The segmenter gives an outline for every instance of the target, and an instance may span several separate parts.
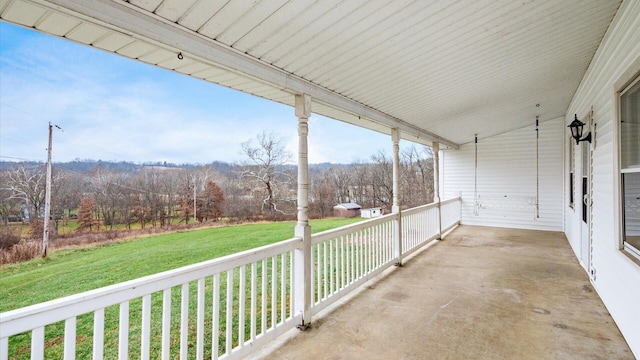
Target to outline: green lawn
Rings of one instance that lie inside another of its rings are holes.
[[[188,231],[160,235],[102,246],[53,252],[48,259],[38,259],[15,265],[8,265],[0,270],[0,312],[14,309],[172,269],[280,241],[292,238],[295,222],[279,222],[275,223],[241,225]],[[117,358],[118,332],[118,305],[105,308],[105,328],[104,352],[105,358]],[[90,313],[77,318],[77,358],[91,358],[93,318]],[[61,358],[63,354],[63,322],[46,326],[45,358]],[[160,331],[162,299],[160,293],[155,293],[152,298],[153,313],[151,345],[152,359],[160,356]],[[140,299],[131,301],[130,334],[134,334],[129,345],[130,357],[139,357],[140,335]],[[9,346],[9,359],[29,359],[30,334],[23,334],[11,338]],[[356,222],[363,219],[325,219],[310,222],[314,233]],[[171,320],[171,358],[177,357],[179,329],[179,317],[174,315]],[[172,288],[172,314],[180,314],[180,288]],[[195,283],[190,284],[190,317],[195,319],[196,295]],[[211,325],[207,320],[205,356],[211,358]],[[194,357],[193,333],[195,324],[190,318],[190,339],[188,359]],[[207,319],[211,318],[212,299],[206,298]],[[222,333],[219,343],[220,349],[224,348],[224,322],[219,327]],[[234,316],[233,343],[237,343],[237,320]],[[226,284],[224,275],[221,280],[221,294],[225,294]],[[221,319],[225,316],[225,304],[221,302]],[[234,311],[237,311],[238,298],[234,298]],[[207,293],[211,292],[211,284],[207,282]]]
[[[0,312],[6,311],[133,279],[261,246],[292,238],[295,222],[277,222],[262,224],[251,224],[213,228],[158,235],[109,245],[72,250],[64,250],[51,253],[48,259],[37,259],[19,264],[4,266],[0,271]],[[318,232],[363,220],[359,218],[344,219],[334,218],[311,221],[312,231]]]

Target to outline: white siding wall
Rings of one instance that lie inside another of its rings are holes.
[[[640,70],[640,1],[626,0],[621,6],[614,20],[610,26],[584,78],[577,91],[567,112],[566,124],[570,122],[574,113],[584,114],[593,106],[596,129],[596,140],[593,152],[592,263],[596,273],[594,285],[630,346],[636,357],[640,358],[640,266],[632,261],[619,249],[620,243],[618,181],[617,136],[618,126],[617,97],[616,93],[627,80]],[[579,226],[580,222],[580,212],[566,211],[565,215],[566,227],[566,234],[572,244],[577,244],[580,240]]]
[[[535,118],[529,127],[485,139],[478,139],[477,192],[481,205],[474,215],[474,143],[466,144],[456,151],[444,151],[441,156],[442,190],[445,199],[462,194],[462,224],[545,230],[563,231],[562,207],[563,201],[562,179],[563,165],[563,118],[550,121],[541,122],[539,128],[539,218],[536,217],[536,145]]]

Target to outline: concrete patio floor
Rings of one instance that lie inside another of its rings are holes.
[[[276,343],[256,354],[256,358],[281,359],[634,359],[632,353],[577,260],[562,233],[466,226],[460,226],[443,240],[410,258],[402,267],[393,269],[366,284],[361,290],[315,317],[308,331],[292,330]]]

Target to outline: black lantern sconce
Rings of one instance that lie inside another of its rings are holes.
[[[576,144],[580,144],[578,143],[582,141],[588,141],[590,144],[592,139],[591,136],[591,132],[590,132],[583,138],[582,139],[583,133],[583,127],[586,124],[577,119],[577,114],[574,114],[575,117],[571,124],[567,126],[570,128],[572,137],[576,140]]]

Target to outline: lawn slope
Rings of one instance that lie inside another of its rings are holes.
[[[292,238],[295,222],[277,222],[262,224],[251,224],[204,229],[165,234],[100,246],[71,250],[63,250],[51,253],[49,259],[37,259],[20,264],[4,266],[0,271],[0,312],[7,311],[133,279],[207,260]],[[310,222],[314,233],[356,222],[362,219],[329,219],[317,220]]]

